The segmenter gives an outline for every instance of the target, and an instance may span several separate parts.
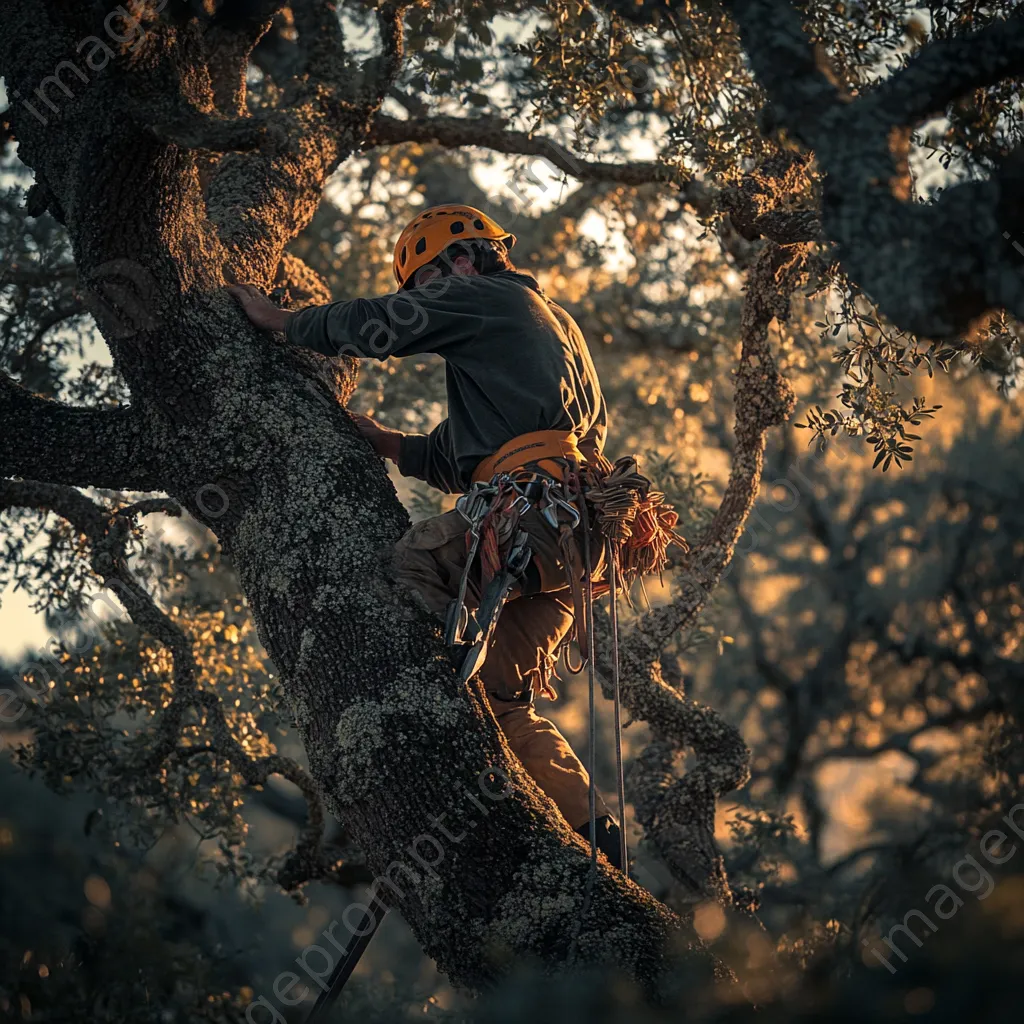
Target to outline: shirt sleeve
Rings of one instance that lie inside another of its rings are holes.
[[[483,317],[471,278],[450,275],[423,286],[376,298],[359,298],[316,307],[309,307],[292,317],[287,328],[287,338],[292,344],[312,349],[327,356],[350,356],[382,359],[429,353],[438,353],[476,338],[483,326]]]
[[[463,490],[455,460],[450,437],[450,425],[447,418],[429,434],[406,434],[400,442],[398,468],[401,475],[422,480],[437,489],[447,493],[457,493]]]

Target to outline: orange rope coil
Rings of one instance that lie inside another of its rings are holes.
[[[666,567],[668,548],[675,543],[685,551],[689,549],[686,541],[676,530],[679,514],[664,500],[664,493],[652,489],[652,482],[639,472],[636,457],[626,456],[604,466],[585,467],[587,500],[594,509],[598,525],[604,537],[610,541],[617,555],[618,569],[625,590],[638,578],[647,575],[661,575]]]

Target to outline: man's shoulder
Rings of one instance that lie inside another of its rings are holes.
[[[518,270],[501,270],[493,273],[465,275],[453,274],[419,286],[396,292],[385,299],[403,298],[413,301],[421,298],[442,300],[447,296],[457,301],[485,293],[526,294],[544,297],[544,293],[533,275]]]
[[[532,274],[518,270],[500,270],[493,273],[472,276],[462,279],[482,288],[495,288],[505,290],[514,289],[512,290],[525,289],[539,295],[544,295],[536,279]]]
[[[536,307],[548,305],[548,301],[533,275],[519,271],[503,270],[480,275],[454,276],[444,279],[450,289],[450,301],[460,305],[465,303],[498,313],[513,315],[536,315]]]

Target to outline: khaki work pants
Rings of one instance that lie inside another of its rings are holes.
[[[480,675],[489,703],[509,746],[543,791],[552,799],[572,828],[578,829],[589,821],[589,775],[555,724],[536,714],[531,695],[547,688],[554,666],[557,650],[573,622],[573,606],[557,534],[533,508],[520,519],[519,527],[528,533],[533,554],[526,595],[514,590],[501,613]],[[415,524],[396,545],[394,565],[397,578],[422,596],[431,610],[443,618],[449,600],[456,596],[467,556],[465,537],[468,523],[456,510]],[[467,590],[467,605],[474,610],[480,598],[479,574],[475,566]],[[595,574],[600,571],[600,543],[590,545],[595,555]],[[598,796],[598,816],[609,813]]]

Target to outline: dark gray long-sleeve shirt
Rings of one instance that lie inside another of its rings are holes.
[[[479,276],[449,276],[420,287],[377,298],[349,300],[303,310],[289,321],[288,341],[330,356],[344,355],[383,358],[435,353],[445,358],[448,417],[428,435],[408,434],[400,445],[399,471],[447,492],[466,491],[476,466],[513,438],[536,430],[576,431],[583,451],[604,449],[606,412],[594,366],[580,329],[568,313],[544,295],[532,275],[505,271]]]

